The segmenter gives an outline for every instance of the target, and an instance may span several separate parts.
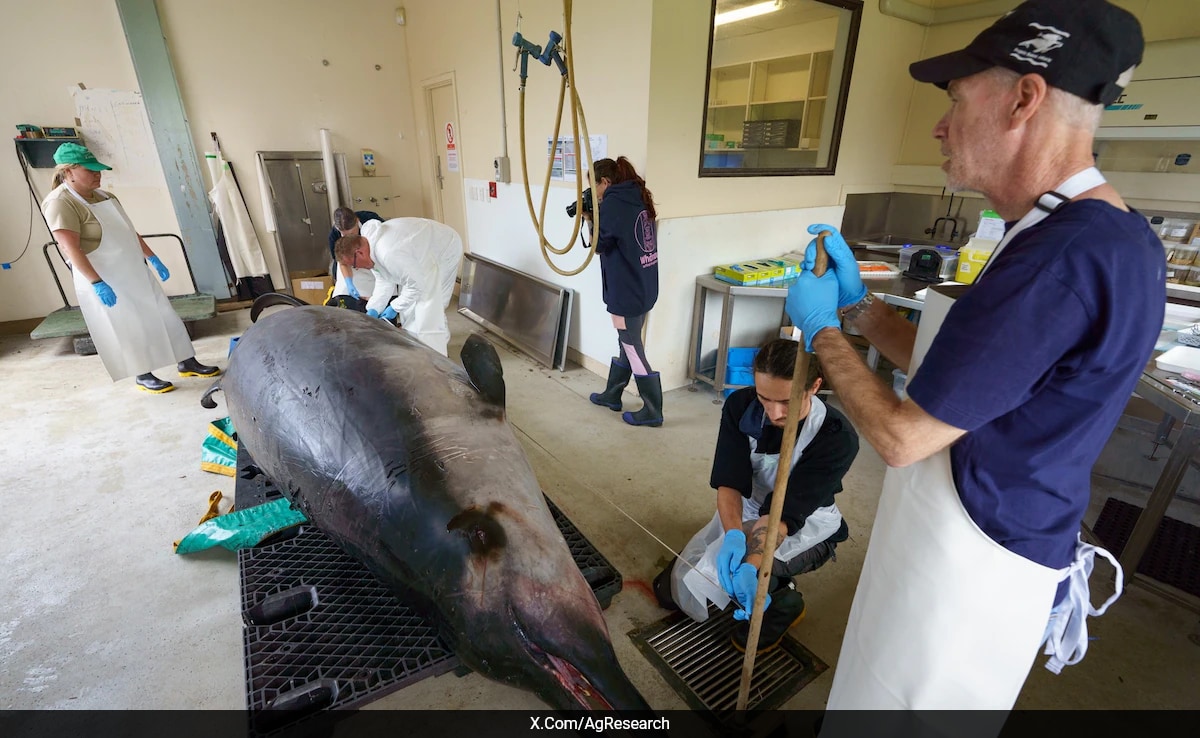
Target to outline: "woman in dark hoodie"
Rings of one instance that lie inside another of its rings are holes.
[[[622,419],[632,425],[662,426],[663,418],[660,374],[652,371],[646,358],[641,333],[647,315],[656,302],[658,294],[658,254],[656,240],[656,212],[651,193],[628,159],[622,156],[614,160],[606,158],[593,162],[596,201],[600,207],[599,232],[595,239],[596,253],[600,256],[604,300],[618,334],[618,353],[611,361],[606,391],[589,396],[593,403],[619,412],[622,408],[622,394],[632,375],[645,405],[637,412],[623,412]],[[590,221],[590,212],[583,216]]]

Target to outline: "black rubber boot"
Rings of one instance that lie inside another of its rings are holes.
[[[178,363],[177,369],[181,377],[190,377],[194,376],[203,377],[213,377],[220,374],[220,369],[217,367],[200,364],[194,356]]]
[[[777,648],[790,628],[799,623],[806,615],[806,607],[802,595],[794,589],[786,587],[771,595],[771,601],[764,613],[760,629],[757,653],[762,654]],[[732,645],[740,652],[744,652],[749,638],[750,621],[737,621],[731,636]]]
[[[661,382],[659,373],[654,372],[647,375],[634,377],[644,404],[642,408],[635,412],[623,412],[622,417],[625,422],[632,425],[657,427],[663,424]]]
[[[159,394],[169,392],[176,388],[173,384],[157,377],[152,373],[148,373],[137,376],[135,380],[136,384],[140,390],[152,393]]]
[[[616,357],[612,357],[610,365],[607,389],[603,392],[590,394],[590,401],[594,404],[603,406],[615,411],[620,411],[622,407],[622,394],[632,375],[632,368]]]
[[[671,581],[673,574],[673,569],[676,563],[676,559],[672,559],[665,569],[656,576],[652,583],[652,588],[659,606],[664,609],[672,611],[676,611],[680,609],[673,599],[671,587]]]

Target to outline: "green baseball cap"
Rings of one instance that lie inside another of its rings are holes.
[[[83,146],[78,144],[67,142],[59,146],[53,156],[55,163],[60,165],[67,164],[77,165],[93,171],[111,170],[111,167],[98,161],[90,150]]]

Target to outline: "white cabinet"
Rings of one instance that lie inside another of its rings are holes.
[[[396,206],[398,195],[394,192],[391,177],[387,176],[375,176],[371,177],[351,176],[349,179],[351,191],[351,206],[355,211],[366,210],[375,212],[385,219],[397,217],[398,213]]]

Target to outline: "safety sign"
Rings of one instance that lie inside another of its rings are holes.
[[[447,164],[448,172],[459,172],[459,166],[456,146],[454,125],[452,121],[445,124]]]

